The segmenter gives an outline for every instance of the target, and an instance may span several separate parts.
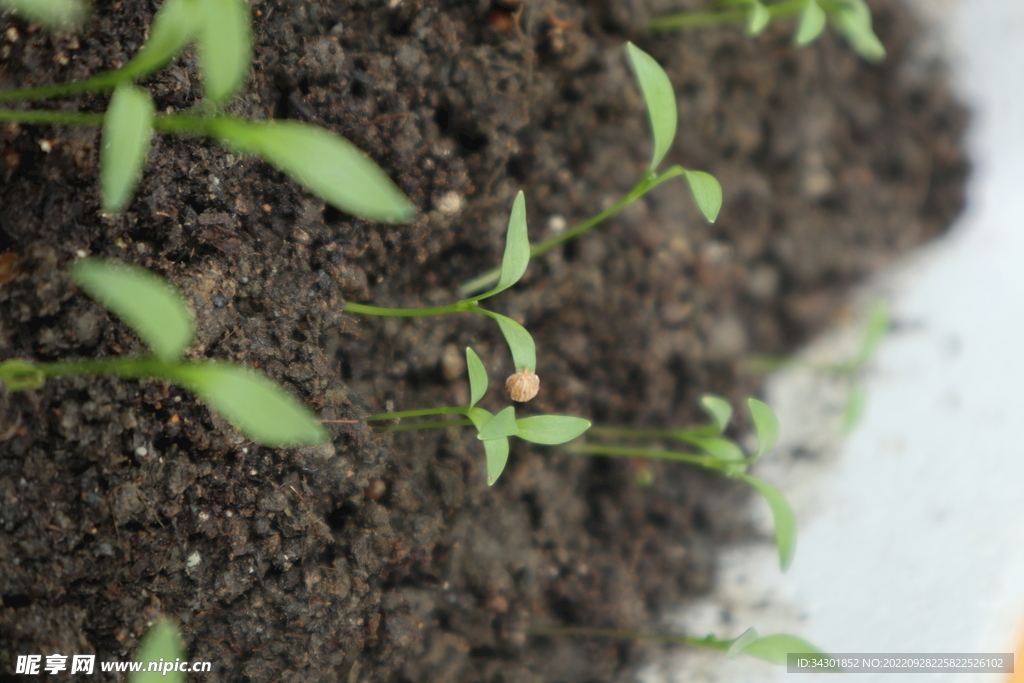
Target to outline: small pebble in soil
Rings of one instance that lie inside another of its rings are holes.
[[[376,478],[369,479],[368,485],[363,489],[363,495],[366,500],[378,500],[387,492],[387,485],[382,479]]]
[[[228,301],[227,297],[223,295],[219,294],[215,294],[212,298],[212,302],[216,308],[222,308],[227,305]]]

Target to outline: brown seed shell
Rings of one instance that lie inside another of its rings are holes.
[[[540,383],[539,376],[526,368],[522,368],[516,373],[508,377],[505,384],[506,391],[512,400],[518,402],[526,402],[534,398],[538,394]]]

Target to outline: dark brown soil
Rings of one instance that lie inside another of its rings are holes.
[[[367,412],[465,402],[464,346],[473,345],[496,380],[513,369],[495,325],[481,316],[375,320],[343,313],[345,299],[406,307],[452,302],[460,282],[498,263],[511,198],[523,188],[534,241],[599,210],[639,179],[648,155],[647,121],[622,50],[630,38],[665,65],[680,98],[680,132],[668,161],[716,173],[727,196],[717,225],[700,222],[682,181],[670,182],[581,239],[534,262],[520,286],[493,299],[493,307],[522,321],[537,337],[542,391],[531,410],[582,415],[602,422],[678,425],[694,421],[696,396],[712,390],[737,400],[757,391],[758,378],[741,371],[747,353],[785,353],[837,314],[847,285],[945,228],[961,207],[965,164],[960,144],[966,114],[949,96],[940,68],[915,58],[916,27],[897,0],[872,2],[889,61],[869,67],[830,34],[808,50],[792,49],[787,25],[751,41],[733,27],[655,38],[642,31],[645,18],[669,2],[535,0],[515,24],[503,5],[480,2],[254,0],[257,56],[248,90],[230,108],[240,115],[308,120],[347,135],[384,167],[422,211],[409,227],[372,224],[336,212],[258,160],[236,158],[209,142],[160,136],[129,212],[115,219],[98,213],[96,130],[25,125],[2,127],[0,252],[9,252],[0,271],[0,356],[44,360],[142,351],[134,336],[71,286],[65,268],[77,252],[128,259],[172,278],[194,304],[201,332],[191,355],[235,360],[264,368],[331,422],[332,445],[276,451],[251,445],[183,390],[157,383],[68,378],[0,401],[0,672],[11,671],[17,654],[95,653],[99,660],[127,660],[156,613],[180,617],[191,658],[214,662],[204,681],[628,681],[647,644],[525,637],[531,623],[647,628],[712,582],[716,544],[752,533],[740,513],[746,491],[700,470],[655,465],[653,486],[634,486],[635,464],[584,459],[516,442],[507,471],[494,488],[485,487],[483,452],[469,429],[382,436],[359,422]],[[9,20],[0,34],[0,87],[69,80],[123,63],[140,45],[152,5],[101,0],[90,28],[77,37],[52,35]],[[191,54],[147,82],[161,109],[193,106],[201,93]],[[47,105],[101,111],[106,98],[90,96]],[[495,388],[485,405],[502,406]]]

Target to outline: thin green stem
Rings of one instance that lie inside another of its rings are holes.
[[[100,359],[85,359],[44,363],[34,363],[33,366],[46,377],[53,377],[73,375],[110,375],[125,379],[136,379],[146,377],[171,377],[180,363],[169,363],[152,356],[131,356]]]
[[[66,112],[58,111],[20,110],[0,109],[0,121],[11,121],[28,124],[49,124],[95,126],[102,125],[104,115],[100,113]]]
[[[446,420],[394,425],[388,425],[384,427],[385,431],[392,432],[397,432],[436,428],[441,428],[455,426],[467,426],[473,424],[471,420],[467,419],[461,420]]]
[[[700,437],[698,430],[672,429],[659,429],[624,427],[605,425],[594,425],[589,430],[590,434],[626,438],[667,438],[684,440],[692,431],[694,437]]]
[[[85,92],[99,92],[113,89],[128,76],[121,68],[97,74],[87,79],[79,81],[0,91],[0,101],[8,101],[25,100],[67,96]]]
[[[531,246],[530,259],[535,258],[574,238],[610,217],[664,181],[685,173],[685,168],[674,166],[659,175],[651,173],[646,176],[618,201],[606,209],[558,235]],[[490,270],[464,283],[459,289],[465,297],[494,285],[500,277],[501,267]]]
[[[458,407],[443,407],[400,411],[372,414],[365,418],[366,421],[373,421],[397,419],[411,417],[416,417],[445,414],[457,414],[464,415],[468,414],[470,406],[460,406]]]
[[[382,307],[346,302],[343,311],[379,316],[404,317],[412,317],[438,315],[453,312],[462,312],[478,310],[474,302],[461,301],[446,306],[427,308],[394,308]]]
[[[746,19],[748,13],[747,9],[738,9],[715,12],[683,12],[655,18],[648,23],[649,28],[655,30],[686,28],[739,21]],[[798,14],[807,6],[808,0],[783,0],[785,1],[765,6],[772,18]]]
[[[720,471],[725,471],[726,464],[711,456],[701,455],[656,449],[586,443],[573,444],[564,448],[567,452],[610,457],[637,457],[682,462]]]

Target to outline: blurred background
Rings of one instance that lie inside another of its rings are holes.
[[[784,436],[777,457],[764,459],[759,474],[783,490],[795,507],[800,526],[797,556],[788,574],[780,574],[770,536],[770,517],[761,500],[751,500],[751,512],[764,522],[764,543],[732,547],[723,555],[714,595],[679,614],[675,627],[694,636],[710,632],[733,638],[752,625],[762,634],[782,631],[797,634],[832,653],[1017,653],[1019,671],[1024,652],[1024,448],[1020,439],[1024,404],[1024,267],[1024,204],[1021,200],[1024,178],[1024,4],[1017,0],[918,0],[912,4],[931,34],[931,48],[943,53],[959,96],[972,112],[968,142],[972,166],[966,209],[948,235],[916,252],[863,287],[855,297],[851,322],[811,344],[796,363],[777,373],[769,384],[768,401],[778,410]],[[786,669],[744,657],[730,662],[716,654],[686,650],[646,669],[644,681],[777,681],[787,677]],[[846,437],[842,422],[850,400],[851,382],[816,370],[814,365],[842,362],[857,353],[869,309],[880,301],[888,302],[889,330],[863,373],[863,415]],[[1022,681],[1024,674],[901,674],[899,681]],[[890,680],[893,674],[861,674],[857,681]],[[809,683],[828,675],[801,675]]]

